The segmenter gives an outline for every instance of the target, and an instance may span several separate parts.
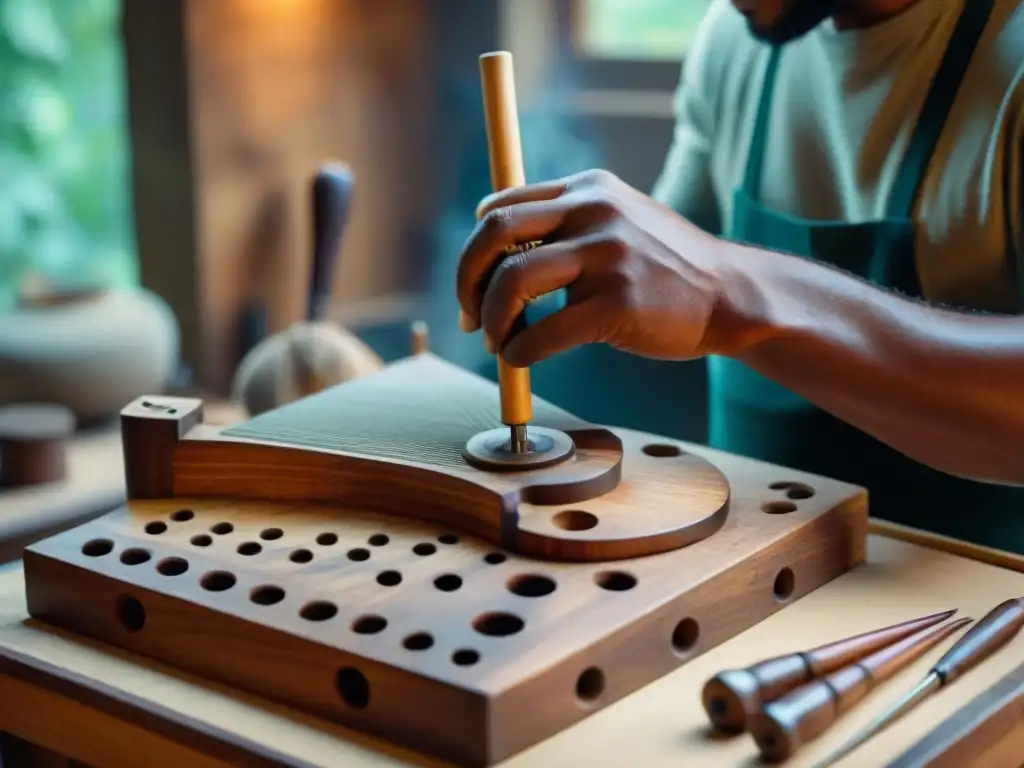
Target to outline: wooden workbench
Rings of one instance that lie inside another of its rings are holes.
[[[139,658],[27,621],[20,564],[0,568],[0,730],[98,768],[248,765],[321,766],[409,766],[440,765],[335,726]],[[872,535],[867,563],[643,690],[507,762],[505,766],[634,766],[674,768],[757,765],[749,737],[715,741],[707,737],[699,697],[701,684],[716,671],[951,607],[977,619],[1002,600],[1024,594],[1024,558],[1003,555],[1000,567],[906,541]],[[842,766],[881,766],[891,763],[971,700],[999,683],[1003,693],[991,696],[986,717],[964,716],[940,729],[947,740],[956,741],[960,732],[973,733],[941,762],[905,761],[898,764],[1013,768],[1024,763],[1024,642],[1021,638],[843,762]],[[822,739],[789,764],[806,765],[845,738],[913,684],[953,640],[949,641],[870,697]]]

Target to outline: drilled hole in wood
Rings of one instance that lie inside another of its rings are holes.
[[[129,595],[123,595],[116,600],[115,607],[115,613],[119,622],[127,631],[134,632],[140,631],[144,626],[146,622],[146,611],[141,601],[134,597]]]
[[[599,522],[597,516],[585,511],[579,510],[565,510],[554,515],[551,522],[558,528],[569,531],[583,531],[595,528]]]
[[[206,573],[200,580],[200,584],[205,590],[218,592],[227,590],[234,586],[236,582],[236,577],[232,573],[225,571],[219,570]]]
[[[389,543],[390,540],[388,536],[384,534],[374,534],[369,537],[368,542],[371,546],[383,546]]]
[[[765,732],[760,732],[755,735],[755,740],[758,746],[765,751],[774,750],[777,746],[777,740],[773,734]]]
[[[452,654],[452,662],[459,666],[470,666],[477,663],[480,658],[480,654],[476,651],[472,649],[459,649]]]
[[[525,626],[524,620],[514,614],[503,612],[492,612],[477,617],[473,623],[473,628],[478,632],[488,636],[501,637],[513,635],[523,630]]]
[[[238,554],[248,556],[253,556],[260,553],[262,550],[262,545],[254,541],[240,543],[236,549]]]
[[[462,585],[463,581],[460,576],[453,574],[445,574],[438,577],[434,580],[434,585],[439,591],[450,592],[458,590]]]
[[[785,491],[788,498],[794,500],[805,500],[813,497],[816,493],[814,488],[803,483],[788,481],[774,482],[769,486],[771,490]]]
[[[412,549],[414,553],[420,556],[426,556],[434,554],[437,548],[434,544],[427,542],[423,542],[415,545]]]
[[[636,577],[629,573],[622,571],[604,571],[595,575],[594,580],[597,585],[603,589],[610,591],[626,591],[632,589],[637,585],[637,581]]]
[[[556,588],[556,584],[554,580],[546,576],[534,574],[514,576],[507,584],[508,589],[514,594],[524,597],[539,597],[548,595],[554,592]]]
[[[458,543],[459,539],[457,535],[451,534],[444,534],[438,537],[438,541],[443,544],[449,545],[453,545]]]
[[[762,504],[761,509],[764,513],[776,515],[792,513],[797,510],[797,505],[790,501],[770,501]]]
[[[170,514],[170,520],[177,522],[184,522],[193,519],[194,515],[193,511],[189,509],[180,509]]]
[[[299,614],[301,618],[310,621],[325,621],[337,615],[338,609],[335,604],[328,601],[313,601],[303,606],[300,610]]]
[[[179,557],[167,557],[158,562],[156,569],[161,575],[168,576],[178,576],[183,574],[188,570],[189,566],[188,562],[184,559]]]
[[[190,543],[199,547],[206,547],[212,545],[212,537],[206,534],[198,534],[190,538]]]
[[[408,650],[415,651],[420,651],[428,649],[434,645],[434,639],[429,633],[419,632],[408,636],[403,641],[403,647]]]
[[[578,678],[576,683],[575,692],[577,697],[581,702],[588,703],[592,702],[599,698],[603,692],[605,687],[605,677],[603,672],[599,669],[595,667],[590,667],[582,672]]]
[[[688,653],[694,648],[699,638],[699,624],[693,619],[688,617],[680,621],[675,627],[672,634],[671,639],[673,650],[680,655]]]
[[[783,602],[789,599],[793,594],[795,587],[795,576],[792,570],[787,567],[783,567],[778,573],[774,581],[773,588],[774,595],[778,601]]]
[[[368,680],[359,670],[351,667],[346,667],[339,670],[336,676],[336,687],[341,698],[346,704],[354,709],[365,709],[370,703],[370,688]]]
[[[261,531],[259,535],[260,538],[266,541],[270,541],[280,539],[283,535],[283,531],[279,528],[268,528]]]
[[[504,553],[496,552],[492,552],[484,556],[484,561],[488,564],[495,565],[500,564],[506,561],[507,557]]]
[[[228,522],[221,522],[212,526],[210,530],[213,533],[217,535],[225,535],[230,533],[234,530],[234,526]]]
[[[329,532],[325,532],[318,535],[315,540],[318,545],[325,546],[332,546],[338,542],[338,537],[335,533]]]
[[[91,557],[101,557],[106,555],[113,551],[114,543],[111,539],[93,539],[84,544],[81,551],[85,555]]]
[[[352,625],[352,631],[358,634],[375,634],[384,630],[387,625],[387,620],[381,616],[373,615],[368,615],[357,618]]]
[[[285,596],[285,591],[279,587],[272,585],[262,585],[253,589],[250,594],[250,598],[253,603],[266,606],[275,604],[281,602]]]
[[[151,552],[140,548],[130,548],[123,551],[120,556],[120,562],[125,565],[133,566],[148,562],[151,558]]]
[[[313,553],[307,549],[297,549],[289,554],[289,558],[292,562],[299,563],[309,563],[313,558]]]
[[[683,455],[683,451],[677,446],[669,444],[649,444],[642,447],[642,452],[649,456],[659,458],[666,458],[677,457]]]
[[[164,533],[167,529],[167,524],[162,521],[154,521],[147,523],[144,529],[147,534],[154,535],[158,535]]]
[[[364,548],[356,548],[348,551],[347,556],[350,560],[359,562],[368,560],[371,556],[370,551]]]
[[[376,580],[380,585],[389,587],[396,586],[402,582],[402,576],[400,572],[393,570],[388,570],[382,572],[377,575]]]

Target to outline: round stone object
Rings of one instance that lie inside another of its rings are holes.
[[[46,403],[21,403],[0,408],[0,487],[9,488],[34,486],[62,480],[67,474],[67,444],[74,432],[76,424],[73,412],[64,405]]]
[[[506,427],[478,433],[468,441],[463,451],[463,455],[467,462],[480,469],[491,471],[535,470],[553,465],[569,459],[575,453],[575,446],[571,438],[563,432],[538,426],[527,426],[527,451],[517,452],[512,451],[510,429]]]

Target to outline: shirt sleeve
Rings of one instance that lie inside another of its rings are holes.
[[[704,22],[686,56],[675,98],[675,125],[672,142],[660,175],[653,188],[652,197],[670,207],[698,226],[713,234],[721,234],[721,216],[712,180],[711,167],[711,156],[714,133],[715,109],[714,99],[706,86],[709,76],[709,36],[711,19],[706,16]]]

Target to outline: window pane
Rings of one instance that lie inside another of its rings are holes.
[[[576,32],[576,38],[583,54],[595,58],[638,60],[680,60],[691,42],[695,31],[711,0],[577,0],[579,26]]]
[[[121,0],[0,0],[0,161],[0,312],[13,303],[20,281],[33,274],[55,282],[99,281],[116,286],[137,280],[129,181],[129,154],[119,26]]]

